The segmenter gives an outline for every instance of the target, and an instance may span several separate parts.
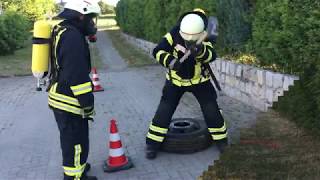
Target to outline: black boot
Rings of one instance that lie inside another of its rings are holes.
[[[228,139],[224,139],[216,141],[216,144],[218,149],[221,154],[224,152],[228,145]]]
[[[81,180],[98,180],[96,176],[88,176],[85,174],[84,173],[80,179]],[[62,180],[74,180],[75,178],[76,177],[64,175],[64,179]]]
[[[146,158],[151,160],[156,158],[158,150],[158,149],[155,148],[149,145],[147,145],[146,150]]]
[[[96,176],[89,176],[85,175],[81,177],[80,180],[98,180]]]

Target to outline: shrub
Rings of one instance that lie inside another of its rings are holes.
[[[2,0],[3,7],[5,11],[12,11],[19,12],[24,15],[28,17],[29,20],[34,21],[38,19],[44,18],[44,16],[46,13],[50,13],[54,12],[56,7],[55,4],[54,0]]]
[[[23,47],[25,41],[29,36],[29,32],[30,24],[28,20],[25,17],[18,13],[9,11],[6,11],[5,13],[0,16],[0,55],[4,55],[12,53],[17,49]]]
[[[99,4],[101,8],[101,13],[104,14],[114,14],[115,12],[114,7],[107,4],[102,1],[100,1]]]
[[[222,49],[224,53],[233,53],[241,51],[244,51],[246,43],[247,43],[251,36],[251,26],[250,11],[249,4],[247,0],[216,0],[217,4],[216,6],[217,16],[219,23],[219,28],[218,30],[219,34],[217,44],[218,42],[218,47]]]

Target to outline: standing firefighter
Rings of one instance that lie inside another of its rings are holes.
[[[49,88],[49,95],[48,102],[49,106],[53,111],[60,133],[60,138],[63,160],[64,180],[74,179],[79,180],[96,180],[97,178],[93,176],[87,176],[86,173],[90,168],[90,164],[86,163],[88,155],[89,149],[88,120],[93,120],[94,110],[94,97],[92,91],[92,83],[90,77],[91,64],[89,48],[86,37],[91,37],[95,35],[97,30],[93,20],[100,12],[100,8],[98,4],[90,1],[80,0],[71,0],[66,3],[63,11],[57,16],[65,20],[53,27],[52,38],[52,52],[50,76],[51,82]]]
[[[217,96],[214,88],[210,81],[210,77],[208,74],[208,70],[204,64],[212,62],[216,57],[213,47],[213,43],[208,40],[201,41],[206,35],[206,29],[208,21],[203,10],[195,9],[194,11],[183,14],[175,27],[169,32],[163,38],[153,51],[153,55],[160,64],[167,68],[166,80],[163,91],[160,103],[148,131],[146,139],[147,148],[146,149],[146,158],[151,159],[155,158],[168,130],[169,124],[181,97],[186,92],[190,92],[195,96],[199,103],[212,138],[221,152],[227,144],[227,131],[225,123],[220,111],[216,100]]]

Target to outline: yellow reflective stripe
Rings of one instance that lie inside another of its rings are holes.
[[[160,62],[160,56],[164,53],[168,53],[166,51],[162,50],[160,50],[156,55],[156,60]]]
[[[60,40],[62,33],[64,33],[67,29],[66,28],[62,30],[57,34],[54,47],[55,59],[56,57],[57,58],[57,50],[57,46]],[[58,68],[59,66],[57,60],[57,59],[56,60],[56,62],[55,62],[57,66]],[[62,26],[57,25],[60,27]]]
[[[55,83],[52,88],[52,91],[55,92],[56,92],[57,84],[58,83]],[[51,92],[51,89],[50,90]]]
[[[173,42],[173,39],[170,33],[168,33],[163,37],[165,37],[169,44],[172,46]]]
[[[209,132],[212,133],[221,132],[225,132],[227,128],[226,129],[226,125],[224,122],[224,125],[220,128],[208,128]]]
[[[148,132],[147,137],[155,141],[159,142],[163,142],[164,139],[165,138],[160,136],[154,135]]]
[[[80,165],[80,155],[82,151],[81,149],[81,145],[79,144],[78,144],[74,146],[74,152],[75,150],[74,159],[74,165],[75,167],[79,167]]]
[[[77,168],[64,166],[63,165],[64,173],[69,176],[74,176],[81,177],[82,174],[86,166],[86,163],[82,165],[79,167],[75,167]]]
[[[168,58],[170,54],[168,53],[165,57],[163,61],[163,65],[167,66],[166,65],[166,63]]]
[[[79,108],[74,107],[70,105],[64,104],[60,102],[55,101],[49,98],[48,100],[48,104],[53,107],[58,109],[66,111],[74,114],[81,115],[83,114],[83,110]]]
[[[201,77],[194,79],[190,80],[182,79],[180,77],[180,81],[179,79],[176,79],[172,78],[171,80],[173,83],[174,84],[178,86],[189,86],[197,84],[202,83],[209,80],[209,78],[207,77]],[[167,72],[166,76],[167,80],[170,80],[170,76]]]
[[[220,140],[226,138],[227,138],[227,133],[223,134],[215,135],[213,134],[211,135],[214,141],[215,140]]]
[[[51,97],[60,101],[64,102],[78,106],[80,106],[79,101],[75,98],[70,97],[56,92],[57,84],[56,82],[51,88],[49,92],[49,98],[51,95]]]
[[[60,94],[52,92],[49,92],[48,96],[49,94],[49,98],[50,97],[57,100],[68,103],[68,104],[77,105],[75,106],[80,106],[80,105],[77,99],[72,99],[66,98]]]
[[[195,58],[199,59],[203,58],[207,50],[206,46],[204,46],[204,50],[201,55],[200,55]]]
[[[203,44],[212,48],[213,48],[213,47],[212,43],[208,42],[203,42]]]
[[[160,133],[165,134],[167,133],[168,129],[155,126],[151,124],[150,123],[150,127],[149,127],[152,131]]]
[[[207,59],[204,61],[202,62],[206,63],[210,61],[212,57],[212,51],[209,51],[209,55]]]
[[[92,86],[91,82],[87,82],[79,85],[73,86],[70,87],[73,92],[75,96],[87,93],[92,91]]]

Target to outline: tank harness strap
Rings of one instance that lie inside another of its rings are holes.
[[[49,86],[48,86],[46,91],[48,92],[53,84],[54,84],[58,81],[59,73],[59,72],[61,68],[59,65],[57,58],[57,47],[60,40],[61,36],[67,29],[67,27],[62,26],[58,24],[54,26],[51,35],[51,41],[50,46],[51,44],[50,59],[50,69],[49,82]]]

